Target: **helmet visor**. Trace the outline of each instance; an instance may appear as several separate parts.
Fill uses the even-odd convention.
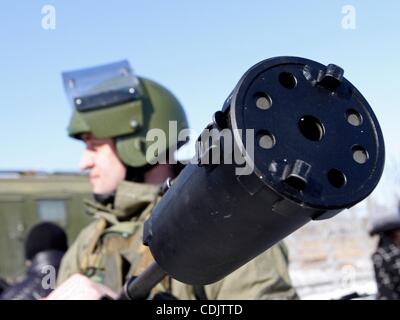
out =
[[[134,74],[127,60],[95,67],[65,72],[62,74],[65,91],[68,99],[73,108],[80,112],[86,112],[120,105],[127,102],[136,100],[140,98],[139,87],[139,80]]]

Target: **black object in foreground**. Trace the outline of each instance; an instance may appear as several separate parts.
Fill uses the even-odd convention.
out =
[[[145,224],[144,243],[148,245],[157,264],[151,267],[158,270],[159,279],[165,273],[182,282],[201,285],[212,283],[221,279],[310,221],[329,218],[361,201],[374,190],[382,174],[384,163],[384,143],[379,124],[369,104],[355,87],[343,77],[343,70],[334,64],[326,66],[311,60],[294,57],[277,57],[260,62],[245,73],[225,103],[223,109],[214,115],[214,122],[206,129],[216,129],[217,133],[211,143],[202,146],[199,159],[202,163],[187,165],[178,178],[154,209],[152,215]],[[243,152],[247,170],[235,160],[230,165],[225,157],[221,164],[205,164],[203,160],[215,161],[224,157],[212,155],[215,150],[223,151],[225,156],[234,154],[238,149]],[[221,138],[223,131],[232,132],[234,144],[229,148],[225,142],[230,139]],[[134,298],[132,283],[142,280],[140,276],[126,286],[126,291]],[[246,138],[246,129],[254,130],[254,142]],[[147,283],[148,289],[155,285]],[[203,142],[211,140],[201,138]]]

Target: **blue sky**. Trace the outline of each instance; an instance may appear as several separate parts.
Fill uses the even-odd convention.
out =
[[[381,124],[389,154],[399,153],[400,137],[397,123],[400,118],[399,94],[400,22],[400,1],[320,1],[308,0],[300,2],[286,0],[274,1],[163,1],[159,0],[147,1],[122,0],[106,1],[72,1],[50,0],[42,1],[2,0],[0,12],[0,93],[0,169],[76,170],[83,145],[66,136],[66,128],[71,111],[64,94],[60,75],[62,71],[127,59],[138,74],[155,79],[170,88],[178,97],[186,108],[191,126],[198,132],[209,122],[213,113],[218,110],[243,73],[260,60],[279,55],[292,55],[310,58],[326,64],[336,63],[345,69],[345,75],[365,96],[373,108]],[[42,17],[41,9],[48,3],[56,8],[56,30],[44,30],[41,25]],[[348,30],[342,29],[342,8],[350,4],[356,9],[356,29]]]

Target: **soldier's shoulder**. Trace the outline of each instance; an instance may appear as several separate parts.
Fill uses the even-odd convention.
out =
[[[102,223],[101,219],[96,219],[91,222],[85,227],[80,231],[75,241],[75,243],[80,243],[88,241],[92,239],[98,233],[100,226]]]

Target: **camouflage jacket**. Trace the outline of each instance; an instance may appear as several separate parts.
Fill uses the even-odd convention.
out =
[[[288,252],[284,243],[280,242],[271,248],[255,258],[220,281],[206,286],[189,286],[172,279],[170,290],[172,294],[180,299],[223,300],[274,299],[298,299],[295,289],[292,287],[288,271]]]
[[[375,272],[375,276],[378,289],[377,299],[382,300],[400,300],[400,249],[389,237],[384,234],[382,234],[376,251],[372,257]]]
[[[57,281],[58,285],[75,273],[81,273],[95,281],[101,283],[118,292],[122,287],[128,276],[140,274],[152,261],[152,257],[148,248],[142,244],[143,223],[149,216],[152,209],[159,199],[159,186],[126,182],[122,182],[117,191],[114,208],[106,207],[91,202],[87,203],[88,213],[94,216],[95,221],[83,230],[63,258]],[[169,278],[165,279],[157,288],[170,293],[179,299],[289,299],[298,298],[291,284],[288,271],[288,256],[286,246],[281,242],[248,263],[225,278],[213,284],[202,286],[190,286]]]
[[[80,273],[90,278],[94,281],[104,284],[113,290],[118,291],[122,288],[127,276],[137,274],[143,271],[152,260],[149,250],[142,243],[143,223],[147,218],[158,199],[159,186],[126,182],[122,182],[119,186],[116,195],[114,208],[103,206],[97,203],[86,201],[87,213],[94,217],[94,221],[81,231],[77,238],[65,255],[62,261],[57,281],[59,285],[75,273]]]

